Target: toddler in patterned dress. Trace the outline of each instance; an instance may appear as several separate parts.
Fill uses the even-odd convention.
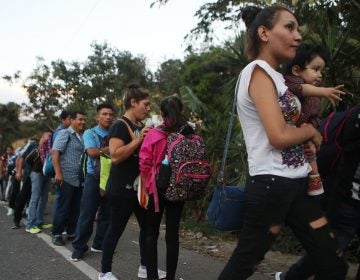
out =
[[[287,66],[285,78],[286,85],[290,91],[298,97],[301,103],[301,114],[296,124],[299,126],[308,124],[318,128],[320,123],[321,97],[327,98],[334,106],[336,100],[341,101],[341,95],[345,94],[341,89],[344,85],[339,85],[335,87],[319,87],[322,80],[322,73],[325,67],[327,55],[325,50],[320,46],[304,45],[298,49],[296,56],[292,62]],[[307,191],[308,195],[313,196],[319,195],[324,192],[321,179],[319,174],[315,156],[307,158],[313,170],[309,174],[309,182]],[[307,143],[306,144],[311,145],[311,143]]]

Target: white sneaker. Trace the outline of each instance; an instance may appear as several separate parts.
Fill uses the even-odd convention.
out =
[[[114,276],[116,275],[112,274],[112,272],[108,272],[106,273],[99,273],[98,280],[118,280],[118,278]]]
[[[13,216],[14,214],[14,209],[10,208],[8,208],[7,216]]]
[[[102,253],[103,251],[101,249],[97,249],[93,247],[91,247],[90,250],[92,252],[98,253]]]
[[[147,270],[145,266],[141,266],[140,264],[138,271],[138,275],[136,275],[140,278],[146,279],[147,277]],[[165,278],[166,276],[166,272],[159,269],[158,268],[158,273],[159,279]]]
[[[281,276],[282,272],[276,272],[274,276],[275,278],[275,280],[281,280],[282,279]]]

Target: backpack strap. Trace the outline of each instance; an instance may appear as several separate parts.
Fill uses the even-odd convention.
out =
[[[332,112],[328,117],[326,122],[324,126],[323,137],[325,142],[328,142],[328,128],[335,114],[335,112]]]
[[[129,133],[133,141],[136,137],[133,131],[130,126],[124,119],[120,118],[120,122],[121,121],[127,126],[128,130]]]

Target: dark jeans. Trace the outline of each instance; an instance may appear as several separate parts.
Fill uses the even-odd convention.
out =
[[[66,226],[67,234],[70,235],[75,234],[76,224],[79,216],[81,199],[83,187],[79,187],[73,186],[65,182],[64,181],[62,185],[56,184],[55,202],[54,206],[53,223],[52,235],[55,237],[61,236]]]
[[[96,234],[94,238],[92,247],[98,249],[102,249],[103,245],[103,241],[109,224],[110,215],[110,211],[108,203],[106,203],[106,197],[101,197],[100,194],[99,183],[99,179],[95,178],[92,174],[87,174],[85,179],[83,192],[81,202],[80,215],[77,223],[76,230],[76,236],[72,244],[74,252],[78,251],[80,253],[86,252],[88,248],[87,243],[92,235],[94,222],[97,210],[99,209],[97,220],[97,225]]]
[[[27,177],[25,181],[22,185],[20,192],[17,195],[15,203],[14,214],[14,219],[13,217],[14,224],[16,224],[20,223],[23,213],[25,207],[31,196],[31,181],[30,177]],[[14,182],[17,182],[15,178]]]
[[[334,203],[334,207],[329,214],[330,224],[335,234],[339,244],[339,248],[342,252],[346,251],[348,245],[355,236],[356,235],[360,236],[360,210],[345,202],[339,202]],[[312,260],[309,255],[304,255],[297,263],[293,264],[285,275],[284,279],[296,279],[303,280],[307,279],[315,273],[315,268]],[[356,279],[360,280],[360,267],[359,265]]]
[[[111,272],[112,262],[114,252],[118,242],[122,234],[125,229],[129,219],[133,211],[140,227],[139,243],[140,249],[141,265],[146,265],[145,258],[145,241],[146,214],[145,209],[141,208],[135,194],[131,195],[120,194],[118,195],[108,193],[107,196],[110,207],[110,224],[106,233],[103,244],[102,267],[102,273]],[[129,190],[129,192],[133,192],[133,190]]]
[[[2,178],[0,180],[0,184],[1,200],[4,201],[5,201],[5,185],[6,181]]]
[[[159,230],[162,217],[165,208],[166,226],[166,234],[165,236],[167,252],[166,257],[166,262],[167,280],[174,280],[177,267],[179,251],[179,228],[182,211],[185,202],[170,202],[161,197],[159,199],[160,212],[156,213],[154,207],[154,201],[153,196],[150,196],[148,208],[146,212],[147,221],[146,228],[147,229],[146,236],[146,251],[147,267],[148,279],[158,279],[158,265],[157,242],[159,235]]]
[[[13,177],[15,176],[11,176],[11,185],[12,183],[9,199],[9,206],[10,208],[15,209],[16,200],[20,190],[20,181],[18,181]],[[9,179],[10,181],[10,178]]]
[[[248,181],[246,185],[246,211],[244,223],[237,246],[227,264],[218,279],[223,280],[239,280],[246,279],[252,275],[257,264],[263,260],[265,254],[270,248],[278,234],[272,233],[270,229],[274,226],[282,226],[285,222],[291,227],[294,233],[313,260],[316,271],[315,279],[344,279],[348,267],[336,253],[337,245],[335,238],[331,236],[328,224],[316,229],[310,227],[310,223],[324,216],[321,211],[319,205],[306,195],[307,178],[301,179],[292,179],[271,175],[252,176]]]

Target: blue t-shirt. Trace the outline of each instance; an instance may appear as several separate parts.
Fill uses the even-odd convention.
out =
[[[101,146],[100,140],[99,137],[104,138],[108,136],[108,130],[105,130],[99,127],[100,126],[96,126],[94,127],[86,130],[83,135],[85,151],[86,150],[90,148],[100,148]],[[87,165],[87,173],[93,174],[94,172],[94,168],[95,162],[94,158],[93,158],[89,156],[88,158]]]

